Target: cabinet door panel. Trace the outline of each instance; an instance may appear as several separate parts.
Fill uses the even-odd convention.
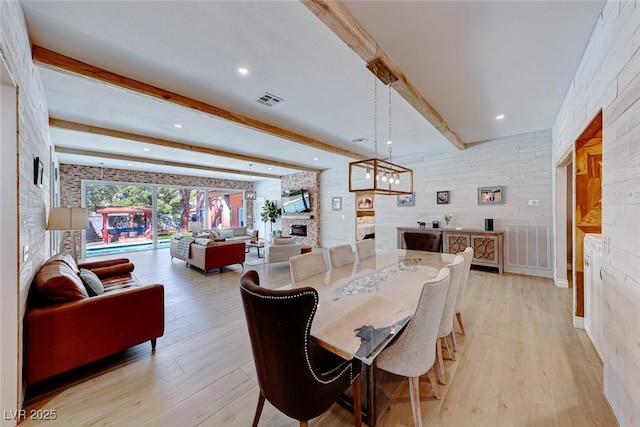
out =
[[[486,236],[472,235],[471,237],[474,254],[473,260],[498,264],[498,240],[496,236]]]
[[[445,248],[444,252],[453,254],[461,252],[465,250],[469,245],[469,235],[461,234],[451,234],[447,233],[445,241]]]

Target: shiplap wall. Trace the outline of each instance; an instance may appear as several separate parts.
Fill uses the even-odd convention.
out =
[[[398,163],[414,169],[415,207],[398,207],[395,196],[375,196],[376,242],[378,250],[396,248],[396,226],[416,227],[418,221],[423,221],[430,225],[433,220],[438,220],[444,225],[443,212],[453,213],[452,227],[484,229],[484,218],[493,218],[495,230],[535,227],[550,230],[552,223],[551,175],[549,167],[551,159],[551,131],[540,131],[508,138],[484,142],[464,150],[458,150],[452,147],[393,159]],[[355,240],[355,196],[348,192],[348,171],[346,167],[324,171],[321,177],[322,199],[322,243],[324,247]],[[489,206],[477,206],[477,187],[505,185],[506,204]],[[551,277],[551,266],[508,264],[505,256],[505,271]],[[436,191],[450,190],[450,204],[440,206],[436,202]],[[343,211],[331,211],[331,197],[343,196]],[[542,254],[538,253],[531,259],[552,259],[550,244]],[[528,200],[538,200],[538,206],[528,206]],[[509,234],[507,230],[506,242],[508,251]]]
[[[22,325],[27,295],[31,282],[37,270],[49,255],[49,236],[45,229],[50,196],[50,168],[50,145],[47,106],[43,87],[39,72],[32,62],[30,47],[24,16],[19,2],[0,1],[0,49],[9,69],[19,88],[18,109],[18,130],[19,136],[17,185],[19,193],[18,211],[19,215],[19,226],[18,235],[20,252],[27,244],[29,248],[29,256],[25,263],[19,253],[19,265],[20,281],[16,287],[19,293],[19,325]],[[44,165],[44,184],[42,188],[33,184],[33,157],[39,157]],[[22,331],[18,331],[20,343],[22,349]],[[19,391],[25,388],[19,383],[16,387]],[[18,361],[22,361],[22,354],[17,354]],[[2,186],[15,184],[2,182]]]
[[[621,426],[640,426],[640,248],[637,243],[640,239],[640,108],[640,10],[638,3],[610,1],[606,3],[555,122],[553,129],[553,170],[563,154],[572,147],[576,139],[601,108],[603,112],[603,199],[602,232],[604,240],[610,239],[609,251],[605,249],[603,258],[604,314],[604,328],[607,332],[604,338],[604,392]]]

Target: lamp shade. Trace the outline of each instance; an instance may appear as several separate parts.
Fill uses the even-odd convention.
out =
[[[46,229],[51,230],[79,230],[88,228],[88,211],[86,208],[72,207],[55,207],[50,210]]]

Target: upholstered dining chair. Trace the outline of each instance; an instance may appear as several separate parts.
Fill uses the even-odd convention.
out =
[[[361,426],[361,391],[360,382],[361,362],[355,359],[347,361],[315,344],[310,337],[310,329],[318,304],[318,294],[315,289],[308,287],[290,290],[275,290],[259,287],[259,277],[255,271],[249,271],[240,278],[240,289],[255,365],[260,393],[253,423],[257,427],[265,400],[287,415],[299,421],[301,426],[307,426],[308,420],[318,416],[331,407],[348,387],[352,385],[353,404],[356,426]]]
[[[442,252],[442,232],[432,232],[421,233],[405,232],[403,235],[405,242],[406,248],[412,250],[418,250],[436,252]]]
[[[425,283],[413,317],[399,337],[376,358],[377,367],[386,371],[409,378],[409,387],[412,411],[415,426],[422,427],[422,420],[420,408],[419,377],[427,373],[436,398],[441,399],[438,385],[433,370],[436,355],[435,348],[438,330],[443,311],[450,280],[450,273],[448,268],[442,268],[436,278]]]
[[[356,253],[359,261],[375,256],[376,254],[375,239],[367,239],[356,242],[355,247],[356,245]]]
[[[332,269],[351,264],[355,263],[355,258],[353,250],[351,244],[345,244],[341,245],[335,246],[328,249],[330,264]]]
[[[468,247],[462,252],[458,254],[462,255],[464,259],[464,270],[459,289],[458,294],[456,301],[455,308],[455,315],[462,334],[465,335],[464,325],[462,321],[461,312],[464,304],[464,300],[466,289],[468,282],[472,260],[474,252],[473,247]]]
[[[325,273],[327,269],[323,251],[316,251],[291,257],[289,260],[291,277],[293,283],[300,281],[315,275]]]
[[[464,271],[464,258],[460,255],[456,255],[451,263],[446,266],[449,270],[450,274],[450,282],[441,319],[437,336],[436,349],[437,363],[436,363],[438,379],[442,384],[446,384],[446,376],[443,359],[442,348],[442,342],[443,340],[448,350],[449,358],[455,360],[455,355],[453,352],[453,342],[449,343],[448,339],[453,337],[453,320],[455,307],[457,296]]]

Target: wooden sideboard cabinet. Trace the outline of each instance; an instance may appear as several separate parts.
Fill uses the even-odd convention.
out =
[[[443,252],[448,253],[458,253],[464,251],[466,247],[472,247],[474,251],[474,255],[472,260],[472,264],[481,266],[496,267],[500,275],[503,273],[504,265],[504,231],[464,230],[451,230],[445,229],[443,232]]]

